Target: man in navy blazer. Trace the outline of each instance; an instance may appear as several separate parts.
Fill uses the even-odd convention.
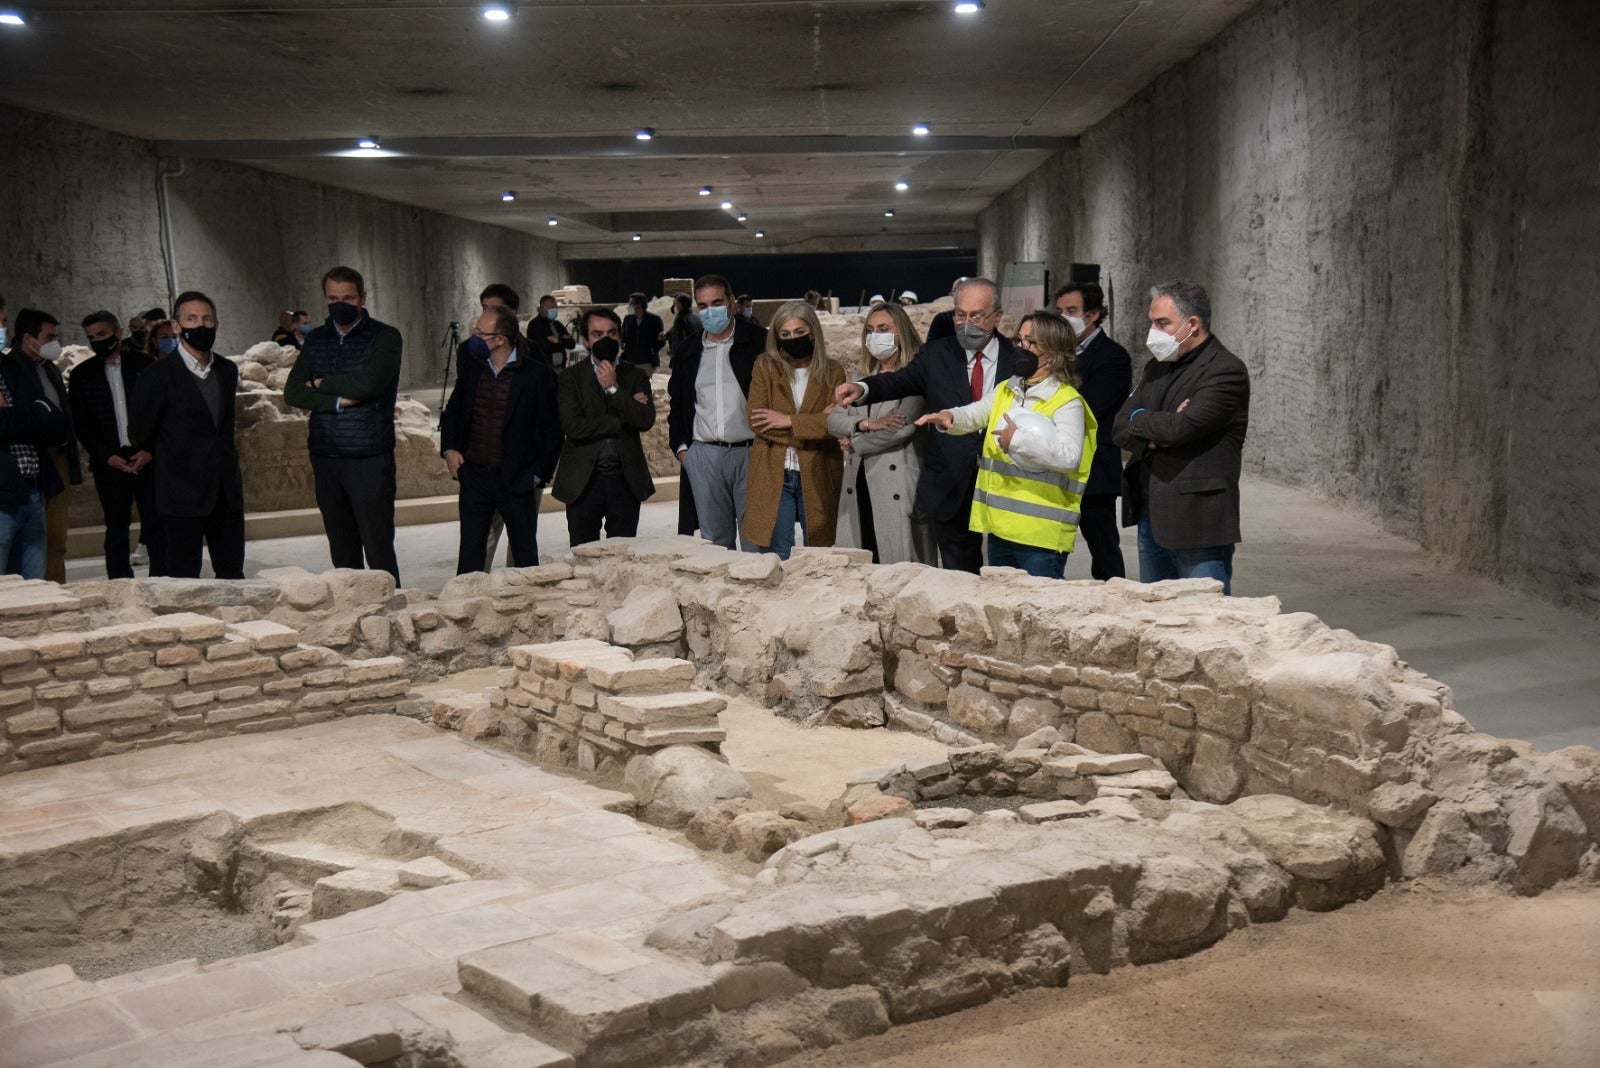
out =
[[[905,368],[840,386],[836,391],[836,403],[842,406],[921,395],[932,412],[958,407],[980,399],[1013,374],[1014,345],[997,332],[1001,316],[999,287],[985,278],[970,278],[957,284],[953,317],[955,336],[930,341]],[[916,509],[932,523],[944,568],[977,573],[982,565],[982,535],[970,530],[970,511],[983,435],[931,434],[927,428],[922,433],[922,469],[917,488]]]
[[[1097,447],[1080,509],[1079,530],[1091,553],[1091,577],[1100,580],[1126,576],[1116,509],[1122,479],[1120,451],[1114,440],[1115,417],[1132,388],[1131,355],[1103,330],[1105,311],[1104,292],[1098,284],[1072,282],[1058,289],[1053,303],[1077,333],[1076,369],[1081,381],[1078,387],[1098,424]]]
[[[486,570],[486,546],[491,518],[497,511],[503,519],[513,559],[518,567],[538,566],[537,519],[543,487],[551,481],[559,459],[563,435],[558,413],[556,376],[548,358],[534,358],[533,347],[520,336],[516,314],[506,307],[491,307],[482,313],[468,342],[472,355],[463,363],[441,420],[441,453],[460,486],[458,504],[460,523],[458,574]]]

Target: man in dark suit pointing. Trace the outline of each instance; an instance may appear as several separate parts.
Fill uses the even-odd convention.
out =
[[[987,278],[964,279],[955,289],[953,317],[955,336],[930,340],[910,363],[902,369],[839,386],[834,397],[839,406],[922,395],[931,411],[955,408],[979,400],[1012,375],[1013,343],[997,333],[1001,315],[999,287]],[[983,436],[934,434],[926,437],[922,471],[918,482],[916,507],[933,525],[943,568],[977,573],[982,565],[982,535],[969,530],[970,511]]]
[[[1155,358],[1146,365],[1140,383],[1116,415],[1115,442],[1133,455],[1125,472],[1123,525],[1138,525],[1141,582],[1194,577],[1216,578],[1230,594],[1234,550],[1239,534],[1239,483],[1243,445],[1247,434],[1250,387],[1247,367],[1210,333],[1211,306],[1205,290],[1193,281],[1171,281],[1152,288],[1147,346]]]

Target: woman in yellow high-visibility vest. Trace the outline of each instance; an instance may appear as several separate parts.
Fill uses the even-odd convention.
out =
[[[1024,317],[1018,331],[1017,374],[975,403],[922,416],[917,425],[934,425],[944,432],[963,434],[986,430],[971,512],[970,529],[987,535],[987,555],[990,566],[1016,567],[1038,577],[1061,578],[1076,538],[1080,507],[1094,453],[1097,426],[1089,407],[1076,388],[1075,333],[1062,317],[1052,311],[1039,310]]]

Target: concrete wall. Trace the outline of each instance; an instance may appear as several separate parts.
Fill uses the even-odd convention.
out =
[[[1596,183],[1594,131],[1600,127],[1600,81],[1582,73],[1593,62],[1587,46],[1600,39],[1600,7],[1580,0],[1286,0],[1257,8],[1007,193],[980,216],[980,267],[994,273],[1009,260],[1099,261],[1116,284],[1116,336],[1141,358],[1148,284],[1178,274],[1201,279],[1213,293],[1216,333],[1250,365],[1255,390],[1247,465],[1258,473],[1376,513],[1386,525],[1476,570],[1506,578],[1589,612],[1600,612],[1600,320],[1593,307],[1600,284],[1600,183]]]
[[[341,262],[364,272],[372,315],[400,328],[406,341],[404,382],[435,403],[438,396],[422,388],[438,382],[445,325],[477,310],[477,295],[488,282],[508,281],[529,299],[562,283],[556,244],[520,233],[233,164],[195,161],[167,182],[178,286],[205,290],[219,304],[219,349],[233,354],[270,337],[281,309],[299,306],[322,318],[318,280],[325,269]],[[88,312],[104,306],[125,317],[168,300],[156,183],[162,166],[149,143],[30,112],[0,107],[0,242],[0,289],[13,313],[24,305],[45,308],[64,321],[66,343],[83,341],[76,323]]]

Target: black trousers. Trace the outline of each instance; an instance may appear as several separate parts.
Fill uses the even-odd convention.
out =
[[[332,565],[337,568],[388,570],[399,585],[398,564],[394,546],[396,481],[394,454],[390,452],[374,456],[355,458],[311,456],[316,498],[324,523]]]
[[[687,471],[680,470],[678,535],[694,536],[699,528],[698,517]]]
[[[1120,545],[1120,532],[1118,524],[1116,495],[1091,495],[1083,498],[1080,508],[1079,533],[1091,553],[1091,574],[1094,579],[1103,581],[1112,577],[1126,577],[1125,564]]]
[[[130,561],[130,528],[134,506],[137,505],[141,528],[141,541],[149,547],[152,575],[161,575],[164,569],[164,540],[161,535],[161,523],[153,503],[153,477],[146,467],[146,473],[134,475],[107,467],[94,471],[93,478],[104,519],[103,553],[108,578],[131,578],[135,576]]]
[[[513,493],[501,470],[466,461],[458,470],[460,537],[457,574],[486,571],[486,544],[492,516],[498,512],[503,520],[509,548],[517,567],[538,567],[537,520],[542,490],[537,489],[529,493]]]
[[[975,574],[979,572],[983,562],[982,554],[983,536],[969,529],[971,501],[969,496],[968,501],[957,514],[948,520],[933,520],[931,524],[940,555],[940,566],[945,569],[965,571]]]
[[[219,490],[215,507],[210,515],[197,517],[163,515],[162,526],[166,544],[166,575],[182,578],[200,578],[202,542],[208,550],[213,571],[219,579],[243,579],[245,535],[244,512],[228,504]]]
[[[873,563],[880,563],[875,528],[875,523],[865,465],[861,463],[858,467],[855,489],[856,505],[858,512],[858,527],[860,534],[860,547],[871,551]]]
[[[608,471],[596,468],[583,492],[567,506],[566,513],[570,544],[574,546],[600,540],[603,523],[606,538],[633,537],[637,535],[641,504],[629,488],[620,468]]]

